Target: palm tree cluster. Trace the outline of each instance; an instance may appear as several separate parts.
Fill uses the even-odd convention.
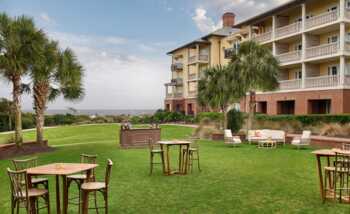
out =
[[[22,134],[21,105],[21,95],[26,91],[32,92],[33,96],[33,105],[36,115],[37,142],[43,142],[43,137],[44,117],[48,102],[53,100],[62,94],[65,99],[74,100],[82,98],[84,93],[82,81],[83,77],[83,68],[78,61],[72,50],[68,48],[64,50],[59,49],[58,42],[51,40],[42,30],[37,28],[31,18],[23,16],[13,18],[4,13],[0,13],[0,76],[12,84],[12,99],[15,122],[15,142],[19,147],[23,141]],[[27,76],[30,77],[30,84],[23,84],[22,79]]]
[[[248,94],[249,96],[249,112],[247,126],[247,130],[251,129],[256,105],[254,98],[256,91],[268,91],[276,89],[278,86],[278,78],[279,64],[278,60],[274,57],[269,49],[260,45],[254,41],[249,41],[241,43],[240,48],[233,53],[229,64],[225,66],[215,66],[204,70],[204,74],[198,84],[198,100],[201,105],[210,107],[214,109],[219,110],[224,113],[224,128],[227,128],[227,113],[231,104],[237,102]]]

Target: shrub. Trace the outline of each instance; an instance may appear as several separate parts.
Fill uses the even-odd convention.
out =
[[[242,113],[241,112],[234,109],[233,109],[229,111],[227,115],[227,125],[230,130],[234,133],[236,133],[241,129],[244,122],[244,118]]]
[[[221,123],[223,121],[223,117],[224,118],[222,113],[218,112],[200,112],[202,113],[198,113],[195,120],[197,122],[201,122],[203,118],[206,118],[212,121],[213,122],[217,122]]]
[[[22,116],[22,128],[25,129],[30,129],[35,127],[35,121],[34,114],[30,113],[23,113]]]

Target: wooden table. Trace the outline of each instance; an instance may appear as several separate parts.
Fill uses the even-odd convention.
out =
[[[187,174],[188,169],[187,164],[188,166],[189,156],[189,151],[191,142],[189,141],[180,141],[174,140],[176,141],[160,141],[156,143],[160,145],[160,146],[163,151],[163,159],[167,161],[166,162],[165,167],[162,169],[166,170],[164,172],[165,175],[170,175],[179,174],[183,175]],[[172,146],[179,146],[179,167],[177,171],[173,171],[171,170],[169,148]],[[182,155],[183,147],[185,147],[186,155],[184,156]]]
[[[277,148],[277,142],[274,140],[260,140],[262,141],[258,141],[258,148]]]
[[[28,179],[29,182],[31,181],[31,176],[44,175],[56,175],[56,213],[59,214],[64,213],[62,214],[67,214],[68,200],[68,194],[67,181],[66,179],[67,175],[79,173],[83,171],[87,171],[87,178],[89,178],[92,170],[98,166],[97,164],[92,164],[72,163],[55,163],[51,164],[45,165],[27,169]],[[63,199],[63,210],[61,213],[60,194],[59,179],[61,175],[63,184],[62,187],[63,196],[62,201]],[[30,203],[34,205],[31,209],[33,214],[36,212],[34,203]],[[30,188],[33,184],[29,183]]]
[[[331,166],[330,158],[331,158],[336,156],[336,152],[342,152],[342,153],[346,152],[339,149],[324,149],[320,150],[316,150],[311,153],[316,156],[318,172],[319,177],[320,189],[321,199],[323,200],[328,196],[324,195],[324,185],[323,170],[321,160],[321,158],[326,158],[327,160],[327,166]],[[334,196],[329,196],[332,197]]]

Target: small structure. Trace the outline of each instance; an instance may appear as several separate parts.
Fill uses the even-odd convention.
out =
[[[133,128],[132,129],[130,125],[124,125],[124,123],[121,127],[120,134],[120,145],[121,147],[126,149],[131,148],[144,148],[148,147],[148,143],[149,139],[152,139],[154,143],[155,142],[160,141],[161,130],[158,125],[152,125],[148,128]]]

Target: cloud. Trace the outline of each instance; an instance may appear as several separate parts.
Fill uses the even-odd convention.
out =
[[[48,14],[44,12],[43,14],[42,12],[39,16],[41,20],[47,23],[53,23],[54,22],[52,18],[51,17],[50,18]]]
[[[192,19],[195,23],[198,29],[203,33],[208,33],[213,31],[219,28],[220,27],[219,24],[221,23],[215,24],[215,23],[212,18],[211,18],[207,16],[207,12],[205,9],[201,8],[198,8],[195,10],[195,14],[192,18]]]

